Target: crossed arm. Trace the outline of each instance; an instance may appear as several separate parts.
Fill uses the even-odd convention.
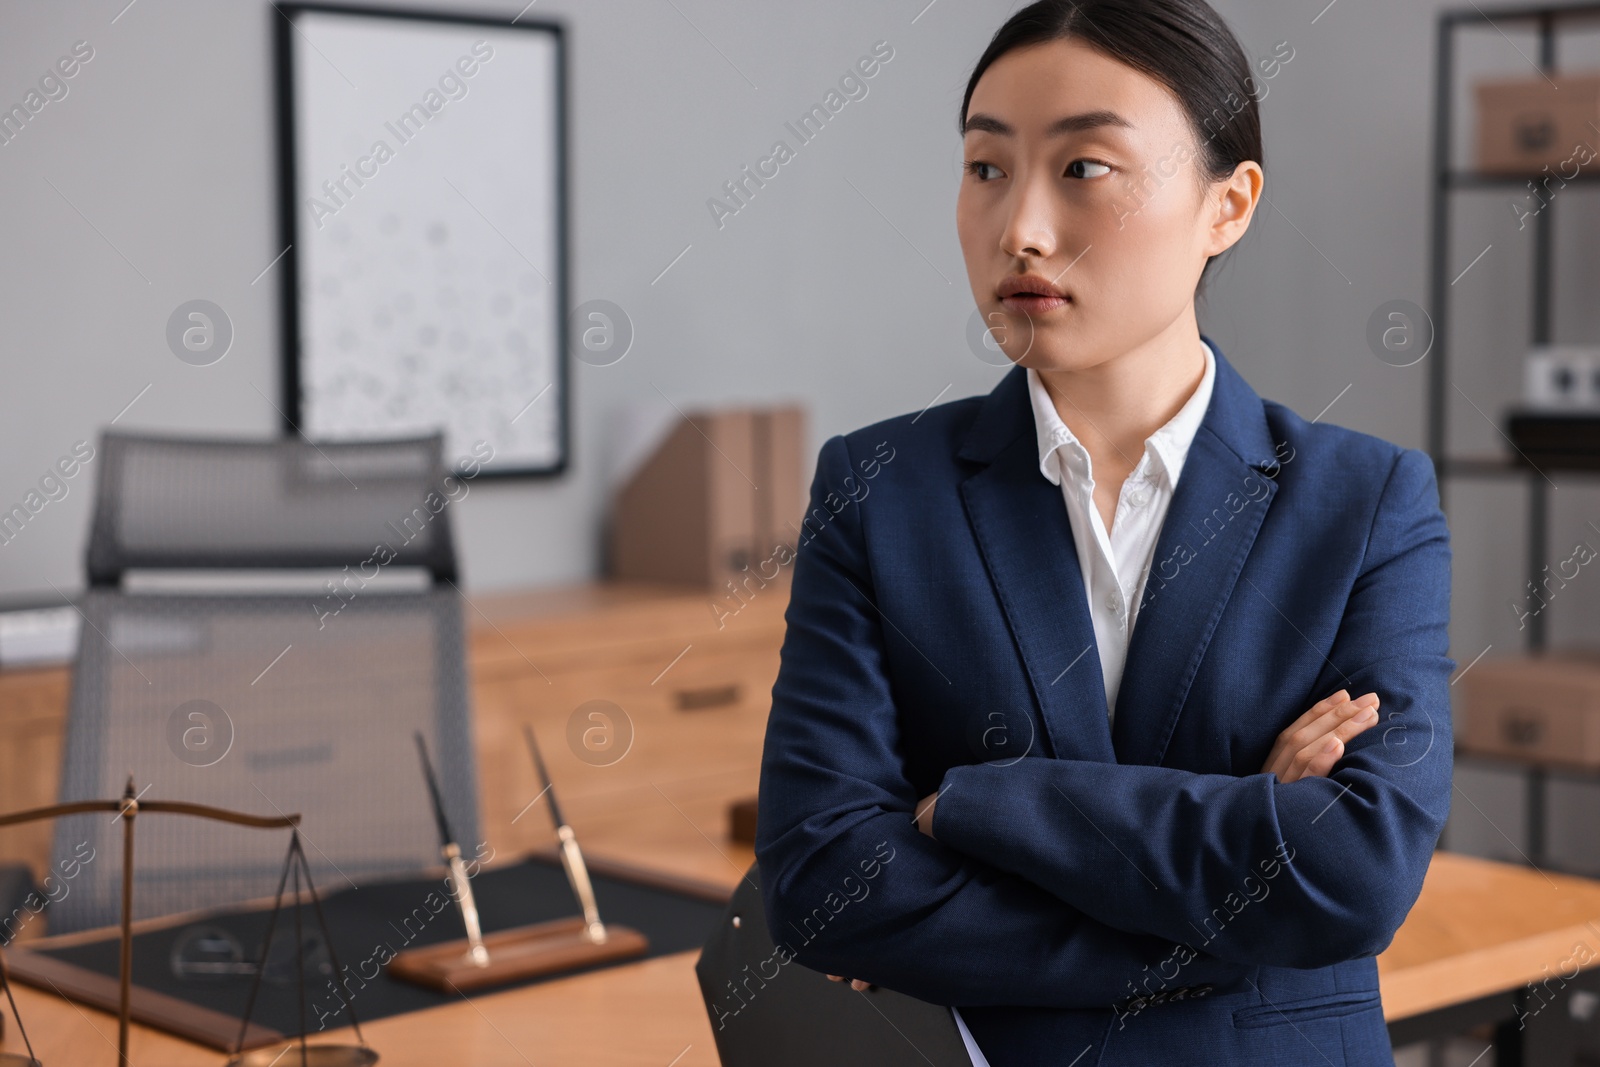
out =
[[[1129,994],[1143,975],[1170,962],[1182,944],[1185,983],[1233,984],[1258,964],[1317,967],[1382,949],[1414,900],[1448,807],[1450,745],[1443,624],[1448,612],[1449,548],[1427,458],[1409,451],[1397,460],[1379,504],[1364,565],[1328,661],[1344,669],[1345,693],[1382,691],[1386,709],[1410,725],[1404,746],[1393,745],[1393,729],[1366,732],[1335,721],[1339,749],[1290,764],[1347,701],[1314,707],[1259,773],[1242,777],[1198,774],[1169,768],[1034,758],[950,768],[922,833],[912,821],[919,799],[905,777],[882,640],[855,509],[847,509],[801,552],[796,564],[783,669],[777,681],[764,758],[758,854],[771,932],[811,968],[888,986],[937,1003],[1100,1007]],[[850,471],[845,441],[834,437],[821,450],[813,497]],[[1234,909],[1249,876],[1277,857],[1270,902]],[[860,859],[890,855],[866,881]],[[1206,919],[1226,906],[1224,929]],[[1426,729],[1433,744],[1418,760]]]
[[[1346,689],[1341,690],[1316,704],[1279,735],[1262,771],[1285,783],[1308,777],[1325,777],[1342,754],[1346,743],[1378,722],[1379,698],[1375,692],[1353,699]],[[933,823],[939,793],[933,793],[923,798],[917,805],[914,821],[919,831],[934,838]],[[869,988],[871,983],[858,979],[850,979],[852,987],[858,990]],[[1264,870],[1274,870],[1280,866],[1269,856],[1264,862]],[[829,974],[830,980],[845,981],[844,976]]]
[[[1378,722],[1380,701],[1376,691],[1353,698],[1346,688],[1320,701],[1280,733],[1260,772],[1274,775],[1279,782],[1287,783],[1308,777],[1326,777],[1350,740]],[[924,797],[917,805],[914,821],[921,832],[933,837],[933,819],[939,794],[935,792]]]

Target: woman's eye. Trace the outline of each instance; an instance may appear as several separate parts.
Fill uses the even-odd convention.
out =
[[[1111,168],[1104,164],[1091,160],[1076,160],[1069,165],[1067,173],[1070,177],[1085,179],[1100,177],[1111,172]]]
[[[980,181],[988,181],[999,175],[999,171],[994,165],[978,160],[968,160],[965,165],[966,170]]]

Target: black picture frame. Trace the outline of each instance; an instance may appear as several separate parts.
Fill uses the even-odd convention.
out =
[[[296,146],[294,79],[296,16],[307,13],[367,17],[378,20],[493,27],[550,35],[553,47],[554,177],[553,266],[554,387],[556,455],[552,462],[538,466],[480,466],[475,479],[545,478],[563,475],[571,463],[571,385],[568,314],[570,287],[568,116],[568,82],[565,25],[549,18],[517,18],[481,13],[311,2],[287,2],[269,5],[267,17],[273,21],[276,127],[279,197],[279,247],[283,248],[281,296],[282,349],[281,374],[283,430],[286,434],[302,435],[306,421],[302,383],[303,342],[300,300],[302,219],[297,202],[299,173]]]

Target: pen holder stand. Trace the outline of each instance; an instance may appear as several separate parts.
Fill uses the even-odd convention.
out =
[[[396,978],[446,992],[464,992],[577,969],[612,961],[641,956],[648,950],[648,938],[632,928],[610,924],[606,925],[607,941],[597,943],[589,938],[583,918],[573,917],[505,930],[483,936],[483,943],[490,957],[487,966],[477,966],[470,960],[468,940],[459,939],[400,952],[387,964],[387,972]]]

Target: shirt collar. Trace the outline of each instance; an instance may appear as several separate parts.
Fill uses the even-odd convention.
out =
[[[1146,440],[1146,454],[1153,456],[1151,463],[1167,474],[1169,488],[1175,488],[1194,437],[1202,423],[1212,395],[1216,374],[1216,357],[1209,344],[1202,340],[1205,359],[1205,371],[1199,385],[1178,412]],[[1062,449],[1062,461],[1081,478],[1088,472],[1088,456],[1081,443],[1061,419],[1049,394],[1037,372],[1029,367],[1026,373],[1039,450],[1041,471],[1052,484],[1060,484],[1059,468],[1051,457]]]

